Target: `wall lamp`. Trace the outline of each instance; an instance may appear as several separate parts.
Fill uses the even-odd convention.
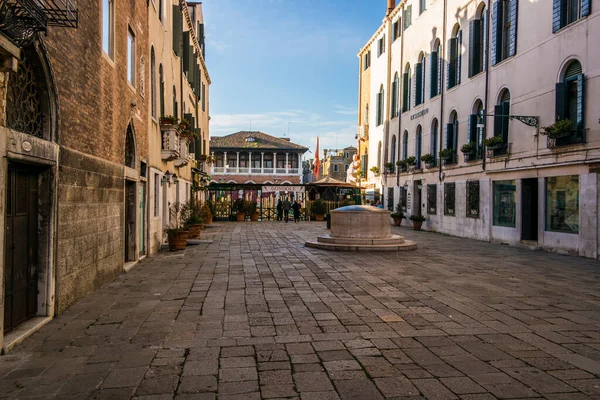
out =
[[[168,184],[170,187],[171,181],[173,184],[177,184],[179,180],[176,174],[171,174],[170,171],[167,170],[167,171],[163,176],[161,180],[161,185]]]

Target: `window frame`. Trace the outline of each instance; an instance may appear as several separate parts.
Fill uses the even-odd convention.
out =
[[[127,80],[130,85],[134,88],[136,87],[137,72],[136,70],[137,66],[136,59],[136,36],[131,26],[128,26],[127,39]]]
[[[101,23],[102,39],[101,43],[103,52],[112,60],[114,61],[114,0],[102,0]],[[108,13],[109,14],[105,15],[105,8],[108,8]],[[104,32],[106,28],[109,32]]]

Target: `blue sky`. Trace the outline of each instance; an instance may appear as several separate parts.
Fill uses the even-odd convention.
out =
[[[287,135],[289,123],[290,140],[309,147],[314,153],[316,137],[320,136],[320,148],[341,148],[355,144],[358,94],[358,62],[357,53],[379,26],[385,14],[387,0],[203,0],[206,37],[206,60],[212,83],[210,90],[210,132],[212,136],[220,136],[243,130],[250,130],[250,119],[253,129],[277,136]]]

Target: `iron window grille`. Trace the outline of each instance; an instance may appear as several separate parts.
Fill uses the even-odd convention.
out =
[[[444,183],[444,215],[451,216],[455,216],[455,183]]]
[[[479,218],[480,208],[480,185],[479,181],[468,181],[466,188],[466,195],[467,213],[466,217],[471,218]]]
[[[407,197],[408,191],[406,188],[402,187],[400,187],[400,203],[402,211],[406,214],[407,212]]]
[[[428,184],[427,187],[427,213],[431,215],[435,215],[437,212],[437,185],[435,184]]]

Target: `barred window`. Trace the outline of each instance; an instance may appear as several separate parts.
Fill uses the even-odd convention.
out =
[[[444,183],[444,215],[451,216],[455,216],[455,183]]]
[[[427,213],[433,215],[437,214],[437,185],[435,184],[428,184],[427,187]]]
[[[480,186],[479,181],[468,181],[466,188],[466,205],[467,203],[466,212],[467,210],[466,216],[469,218],[479,218],[480,206]]]

